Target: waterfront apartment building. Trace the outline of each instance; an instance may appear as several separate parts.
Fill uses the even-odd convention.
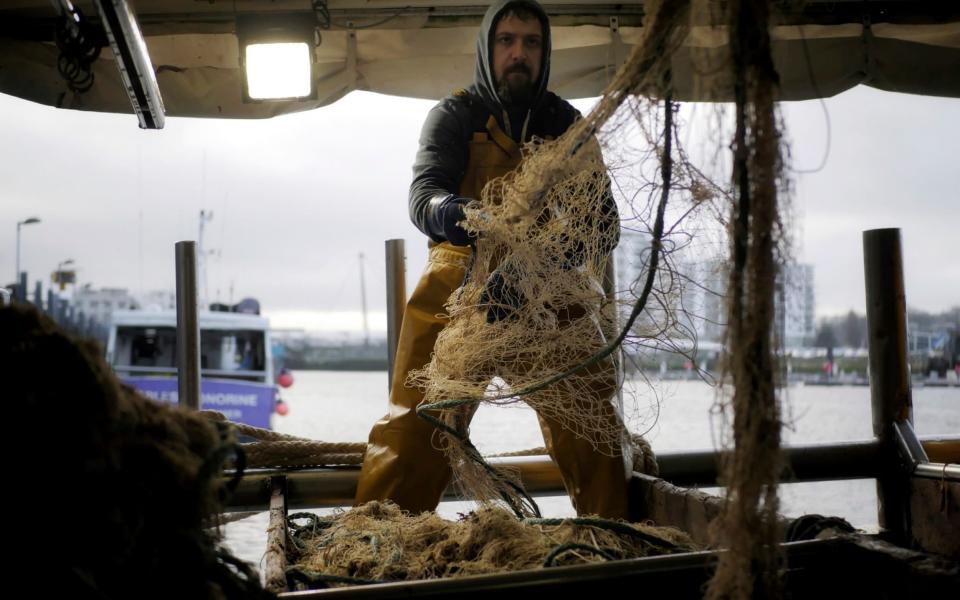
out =
[[[678,324],[672,329],[678,337],[686,337],[689,344],[696,340],[699,345],[722,343],[726,321],[727,263],[720,258],[693,260],[681,260],[674,254],[672,264],[677,272],[670,286],[669,302]],[[777,280],[775,300],[775,326],[777,334],[788,348],[811,345],[816,334],[814,274],[813,265],[792,263],[785,266]],[[649,258],[649,234],[624,230],[614,255],[619,295],[624,300],[635,300],[642,287]],[[642,334],[642,329],[653,321],[664,323],[666,311],[658,305],[651,304],[647,315],[639,321],[638,335]],[[630,308],[625,302],[620,314],[625,317]]]

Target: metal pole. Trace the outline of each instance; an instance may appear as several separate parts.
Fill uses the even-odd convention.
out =
[[[388,389],[391,385],[393,378],[393,369],[406,300],[405,267],[405,247],[403,239],[390,239],[385,242],[387,289],[387,322],[388,330],[387,334],[388,358]]]
[[[196,241],[182,241],[175,244],[176,270],[177,326],[177,350],[179,405],[193,409],[199,409],[200,403],[200,340],[198,314]]]
[[[905,421],[912,423],[912,404],[907,346],[905,294],[900,233],[899,229],[876,229],[863,232],[864,262],[872,416],[874,433],[880,443],[883,456],[881,475],[877,479],[879,524],[892,538],[895,543],[906,543],[910,540],[909,485],[908,477],[899,469],[894,423]]]
[[[367,312],[365,281],[363,265],[364,255],[361,251],[358,256],[359,264],[360,286],[361,292],[362,314],[364,338],[364,347],[369,346],[369,332]]]
[[[16,247],[15,276],[14,281],[19,284],[20,278],[20,252],[21,232],[21,228],[22,222],[18,222],[16,229]]]
[[[26,303],[28,296],[27,288],[28,280],[28,274],[25,272],[20,272],[19,279],[17,287],[17,300],[22,303]]]

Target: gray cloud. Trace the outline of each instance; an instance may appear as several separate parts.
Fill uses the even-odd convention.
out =
[[[384,310],[383,240],[397,237],[407,239],[408,287],[412,288],[426,258],[425,237],[410,224],[405,203],[420,126],[432,102],[355,93],[328,108],[261,121],[168,119],[165,131],[138,131],[133,115],[109,115],[59,110],[0,95],[5,133],[0,162],[0,280],[13,279],[15,222],[29,216],[41,216],[43,223],[23,230],[23,269],[45,280],[61,259],[76,259],[81,282],[136,290],[174,288],[173,244],[180,239],[195,239],[200,209],[215,211],[206,236],[207,247],[220,252],[208,260],[209,295],[255,296],[271,311],[353,311],[359,306],[357,254],[364,252],[369,306],[372,311]],[[955,250],[956,223],[960,220],[956,162],[960,152],[960,100],[895,95],[862,88],[825,101],[831,117],[831,157],[822,172],[796,176],[799,259],[816,264],[818,305],[825,313],[863,308],[861,230],[873,227],[901,226],[905,240],[908,302],[925,310],[939,310],[960,303],[960,281]],[[785,105],[795,166],[818,164],[824,145],[825,120],[818,102]]]

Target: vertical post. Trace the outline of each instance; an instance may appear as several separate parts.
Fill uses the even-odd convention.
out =
[[[269,479],[271,494],[269,504],[269,517],[267,547],[263,560],[264,564],[265,587],[271,592],[278,593],[289,591],[287,584],[285,573],[287,566],[286,554],[287,540],[287,506],[286,495],[287,481],[285,476],[274,476]]]
[[[405,267],[405,247],[403,239],[390,239],[385,242],[387,288],[387,324],[388,370],[388,388],[392,385],[394,364],[406,300]]]
[[[22,222],[18,222],[16,230],[16,247],[15,270],[15,276],[14,280],[18,285],[21,279],[20,266],[20,253],[21,231]],[[14,299],[17,300],[19,295],[18,293]]]
[[[908,476],[899,469],[894,423],[905,421],[912,423],[912,404],[907,347],[906,308],[900,233],[899,229],[876,229],[863,232],[864,261],[870,380],[873,430],[882,447],[883,464],[877,482],[879,525],[897,543],[905,544],[910,540]]]
[[[605,264],[602,284],[607,301],[611,303],[613,310],[611,325],[611,331],[604,331],[603,333],[608,343],[619,334],[620,325],[619,314],[619,308],[616,303],[617,279],[615,253],[610,253],[606,260]],[[616,372],[618,384],[617,391],[617,397],[618,407],[622,416],[623,410],[623,391],[622,387],[623,375],[623,360],[622,347],[615,350],[611,356]]]
[[[369,347],[369,332],[367,310],[366,296],[364,270],[363,266],[364,262],[364,254],[361,252],[358,257],[359,263],[359,268],[360,282],[363,326],[364,338],[364,347]]]
[[[178,389],[179,405],[198,410],[200,404],[200,340],[198,314],[196,241],[182,241],[175,244],[176,267],[177,332]]]
[[[18,282],[16,293],[16,300],[24,304],[27,300],[28,296],[27,283],[28,285],[28,274],[25,272],[20,272]]]

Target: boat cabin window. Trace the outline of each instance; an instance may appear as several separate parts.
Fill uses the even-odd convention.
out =
[[[232,372],[265,372],[266,362],[264,332],[255,330],[201,330],[201,369],[208,373],[228,375]],[[171,327],[122,326],[117,328],[114,356],[114,367],[142,367],[150,371],[176,369],[176,329]]]

